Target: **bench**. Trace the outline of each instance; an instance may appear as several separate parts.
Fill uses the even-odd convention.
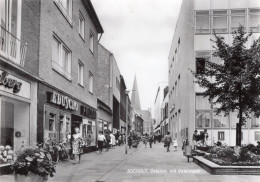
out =
[[[188,163],[190,158],[192,158],[194,161],[193,156],[196,156],[196,153],[192,153],[191,155],[185,155],[185,152],[183,152],[183,155],[187,157],[187,158]]]

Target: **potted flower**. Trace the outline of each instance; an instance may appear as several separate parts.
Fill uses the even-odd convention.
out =
[[[14,177],[16,182],[28,181],[35,181],[39,182],[42,181],[46,181],[48,180],[48,176],[53,177],[53,173],[55,172],[55,167],[51,159],[51,157],[49,153],[43,149],[39,148],[27,148],[21,150],[17,152],[17,158],[14,162],[13,161],[12,168],[14,172]]]

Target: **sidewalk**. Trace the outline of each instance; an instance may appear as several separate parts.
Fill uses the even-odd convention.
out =
[[[65,163],[59,163],[56,168],[57,171],[54,177],[49,179],[48,181],[55,182],[99,182],[103,181],[108,182],[195,182],[246,182],[259,181],[260,177],[259,176],[241,175],[212,175],[207,172],[194,163],[192,162],[187,163],[187,159],[179,148],[178,152],[173,152],[171,147],[171,152],[167,152],[162,143],[153,144],[153,148],[145,147],[141,142],[137,149],[128,149],[128,154],[126,155],[124,146],[117,146],[116,149],[111,149],[107,152],[100,153],[96,152],[89,153],[82,155],[82,160],[80,164],[73,165],[71,160]],[[0,182],[13,182],[13,175],[7,175],[5,176],[0,176]]]

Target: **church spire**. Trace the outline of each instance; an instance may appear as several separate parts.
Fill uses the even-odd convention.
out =
[[[132,91],[133,89],[131,96],[131,102],[134,109],[139,111],[140,110],[141,110],[140,104],[139,93],[137,83],[136,74],[135,76],[133,86]]]

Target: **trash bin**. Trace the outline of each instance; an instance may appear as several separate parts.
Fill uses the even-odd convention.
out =
[[[188,145],[186,146],[185,147],[185,155],[187,156],[191,156],[192,154],[192,146]]]

